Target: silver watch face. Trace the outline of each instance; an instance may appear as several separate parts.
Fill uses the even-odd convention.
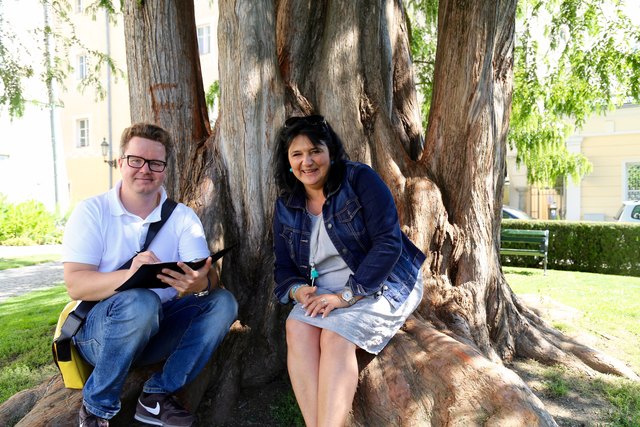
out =
[[[349,289],[344,289],[342,293],[342,298],[346,301],[350,301],[352,298],[353,300],[353,294],[351,290]]]

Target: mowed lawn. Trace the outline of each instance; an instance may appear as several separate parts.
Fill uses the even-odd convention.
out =
[[[586,330],[595,337],[596,348],[598,343],[603,344],[602,350],[611,355],[628,363],[636,373],[640,373],[640,277],[619,276],[577,272],[548,270],[546,277],[541,269],[510,267],[503,267],[506,279],[514,292],[518,295],[533,295],[543,302],[562,304],[575,311],[568,320],[557,320],[551,325],[570,335],[577,332]],[[614,354],[608,353],[608,343]]]

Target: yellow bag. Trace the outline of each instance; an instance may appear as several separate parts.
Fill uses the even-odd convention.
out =
[[[52,345],[53,358],[61,373],[66,388],[77,389],[82,389],[85,383],[94,368],[80,356],[73,343],[71,337],[61,337],[62,327],[70,313],[75,309],[79,302],[77,301],[70,301],[64,308],[59,317],[54,335],[54,339]]]

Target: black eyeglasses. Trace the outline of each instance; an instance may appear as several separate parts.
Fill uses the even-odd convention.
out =
[[[128,166],[138,169],[142,168],[146,162],[149,166],[149,169],[154,172],[163,172],[167,164],[167,162],[159,160],[151,160],[143,158],[138,156],[131,155],[127,155],[122,157],[122,158],[127,160]]]
[[[322,115],[311,115],[307,116],[297,116],[288,118],[285,122],[284,125],[285,128],[289,128],[294,126],[299,123],[301,123],[312,126],[320,126],[327,127],[327,123],[325,119]]]

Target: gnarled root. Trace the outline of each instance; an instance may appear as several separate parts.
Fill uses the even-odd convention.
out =
[[[517,346],[519,354],[548,364],[561,363],[565,364],[570,363],[574,364],[581,363],[598,372],[620,376],[640,382],[640,377],[630,368],[621,361],[566,336],[553,328],[537,314],[532,311],[516,298],[513,298],[521,314],[523,323],[528,326],[517,336]],[[550,357],[550,354],[556,354],[562,352],[563,357]],[[553,346],[555,351],[550,352],[545,347]]]
[[[419,317],[411,316],[405,326],[379,356],[370,361],[361,373],[361,381],[354,405],[353,425],[398,425],[471,426],[475,425],[516,426],[556,426],[555,422],[538,399],[524,382],[513,372],[501,365],[490,361],[472,346],[460,342],[444,334]]]

